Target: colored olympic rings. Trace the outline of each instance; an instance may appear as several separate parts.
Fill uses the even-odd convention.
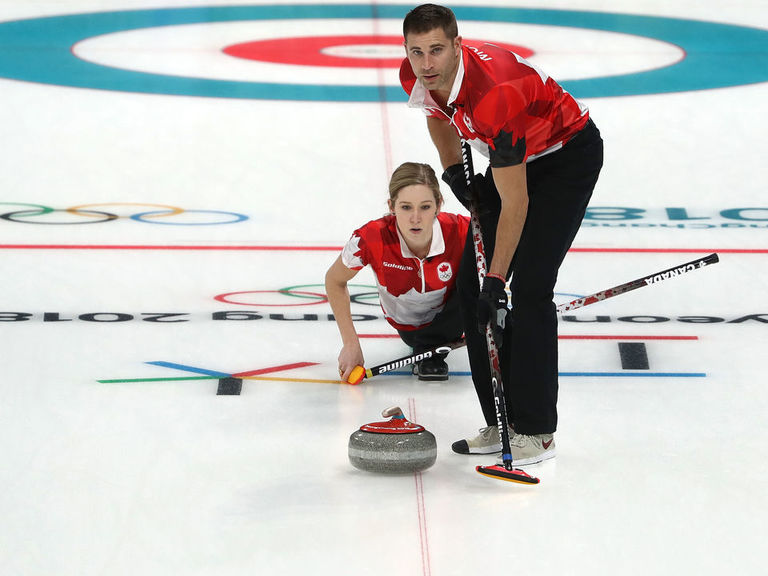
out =
[[[357,293],[350,293],[350,302],[353,303],[371,306],[378,306],[378,292],[375,286],[371,286],[355,284],[347,284],[348,288],[369,288],[373,289],[372,291]],[[286,287],[279,290],[280,293],[301,298],[306,298],[306,296],[299,296],[296,290],[301,288],[324,287],[322,284],[305,284]],[[366,302],[363,300],[376,300],[372,302]]]
[[[195,210],[158,204],[144,203],[118,202],[86,204],[60,209],[37,204],[8,202],[0,202],[0,205],[25,207],[25,209],[0,214],[0,218],[11,222],[27,224],[50,225],[72,225],[101,223],[123,218],[145,223],[181,226],[195,226],[229,224],[240,222],[248,219],[247,215],[237,213],[214,210]],[[148,211],[123,215],[112,212],[90,209],[107,206],[115,207],[136,206],[141,207],[160,208],[161,210]],[[211,217],[204,221],[168,221],[169,218],[186,214],[207,214]],[[77,220],[60,218],[61,213],[70,214],[77,217]]]
[[[83,211],[79,214],[89,217],[97,217],[101,216],[104,218],[75,222],[61,221],[39,222],[32,222],[21,219],[27,217],[34,217],[50,213],[68,211],[66,210],[51,209],[43,206],[44,210],[23,210],[0,214],[0,218],[13,222],[20,223],[26,223],[50,225],[92,224],[105,222],[117,219],[119,215],[97,211]]]
[[[230,224],[239,222],[249,219],[246,215],[231,212],[207,210],[184,210],[185,213],[203,213],[224,215],[235,217],[231,220],[208,222],[185,223],[179,222],[156,221],[151,223],[155,224],[172,225],[207,225]],[[132,219],[143,222],[147,222],[144,218],[168,216],[162,212],[144,212],[146,213],[135,214],[129,217]]]
[[[267,303],[245,302],[234,300],[230,297],[246,294],[284,293],[280,291],[268,290],[253,290],[251,291],[244,291],[234,292],[218,295],[213,298],[216,300],[225,303],[246,306],[259,306],[272,307],[295,306],[308,306],[328,302],[327,296],[323,294],[308,292],[289,293],[288,296],[303,295],[297,297],[314,297],[318,299],[310,302],[289,304],[283,303]]]
[[[67,211],[74,214],[80,214],[83,208],[110,206],[147,206],[166,209],[170,212],[162,215],[166,216],[170,216],[183,213],[185,210],[181,208],[156,204],[132,203],[98,203],[96,204],[87,204],[68,208]]]
[[[213,298],[219,302],[241,306],[258,307],[294,307],[319,305],[328,303],[328,298],[324,291],[324,284],[304,284],[286,287],[276,290],[253,290],[232,292],[218,295]],[[350,291],[350,303],[368,306],[379,306],[378,292],[375,286],[358,284],[347,284]],[[256,300],[250,301],[248,297],[241,298],[242,295],[271,295],[275,301],[267,302]],[[584,296],[580,294],[558,293],[554,296],[561,298],[578,298]],[[281,301],[281,295],[291,298],[309,300],[306,302],[291,302]],[[358,292],[354,292],[350,289],[363,289]],[[301,290],[307,288],[311,290]]]
[[[322,292],[298,290],[302,288],[324,287],[324,284],[307,284],[286,287],[278,290],[260,290],[240,291],[217,295],[213,298],[220,302],[242,306],[277,307],[290,307],[320,305],[328,302],[328,296]],[[369,290],[362,292],[350,294],[350,302],[370,306],[379,306],[378,293],[375,286],[348,284],[348,288],[364,288]],[[285,302],[271,303],[245,301],[240,298],[232,298],[248,294],[271,294],[309,300],[308,302],[289,303]]]

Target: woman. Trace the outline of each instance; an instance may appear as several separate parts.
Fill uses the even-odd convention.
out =
[[[387,320],[398,332],[402,340],[417,353],[459,339],[463,333],[455,287],[456,277],[470,220],[464,216],[439,212],[443,202],[436,175],[430,165],[408,162],[395,169],[390,181],[388,206],[390,214],[366,224],[355,231],[339,256],[326,273],[325,284],[328,297],[342,338],[343,346],[338,357],[339,373],[342,381],[346,381],[355,366],[364,366],[364,357],[352,319],[347,285],[362,268],[370,264],[375,275],[381,306]],[[416,364],[413,370],[420,380],[448,380],[448,368],[443,355],[435,355]]]

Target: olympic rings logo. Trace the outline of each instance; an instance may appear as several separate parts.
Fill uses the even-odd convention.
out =
[[[215,301],[233,305],[252,307],[291,307],[314,306],[328,303],[328,297],[324,290],[324,284],[304,284],[286,287],[276,290],[255,290],[231,292],[214,296]],[[380,306],[377,286],[360,284],[347,284],[351,303],[366,306]],[[583,297],[583,294],[555,292],[556,297],[573,299]]]
[[[0,205],[22,207],[23,209],[0,214],[0,218],[15,223],[46,225],[69,225],[96,224],[124,218],[148,224],[183,226],[197,226],[231,224],[247,220],[248,216],[239,213],[213,210],[194,210],[159,204],[120,202],[85,204],[62,209],[36,204],[8,202],[0,202]],[[104,207],[127,207],[153,208],[153,210],[124,215],[101,210]],[[195,218],[183,218],[184,214],[206,215],[200,221]]]
[[[328,298],[324,291],[324,284],[302,284],[283,288],[276,290],[259,290],[232,292],[215,296],[214,299],[220,302],[235,305],[254,307],[291,307],[319,305],[328,303]],[[368,306],[379,306],[378,292],[375,286],[356,284],[348,284],[348,288],[362,289],[357,292],[350,291],[350,303]],[[296,302],[295,299],[304,300],[303,302]],[[261,295],[252,298],[251,295]]]

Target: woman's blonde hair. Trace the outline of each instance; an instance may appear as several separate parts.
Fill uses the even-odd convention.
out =
[[[421,184],[427,186],[433,193],[437,209],[442,206],[443,200],[438,180],[434,171],[430,165],[426,164],[411,162],[402,163],[393,173],[389,185],[389,203],[391,208],[394,204],[400,191],[404,188],[408,186]]]

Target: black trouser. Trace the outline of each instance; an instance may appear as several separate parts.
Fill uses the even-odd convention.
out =
[[[518,247],[509,270],[512,309],[499,353],[508,420],[518,433],[527,435],[553,433],[557,426],[558,368],[557,316],[553,296],[559,268],[579,228],[603,163],[603,143],[598,129],[591,120],[563,149],[528,163],[526,168],[529,202],[527,216]],[[458,277],[462,314],[473,381],[487,425],[496,425],[495,403],[490,380],[490,370],[485,336],[477,328],[478,277],[471,233],[467,239]],[[481,191],[479,214],[488,266],[492,258],[501,203],[489,168],[486,174],[487,189]]]
[[[454,290],[442,310],[438,313],[430,324],[412,331],[398,330],[399,335],[405,344],[413,348],[416,354],[428,349],[459,340],[462,336],[464,329],[459,309],[459,300],[458,291]]]

